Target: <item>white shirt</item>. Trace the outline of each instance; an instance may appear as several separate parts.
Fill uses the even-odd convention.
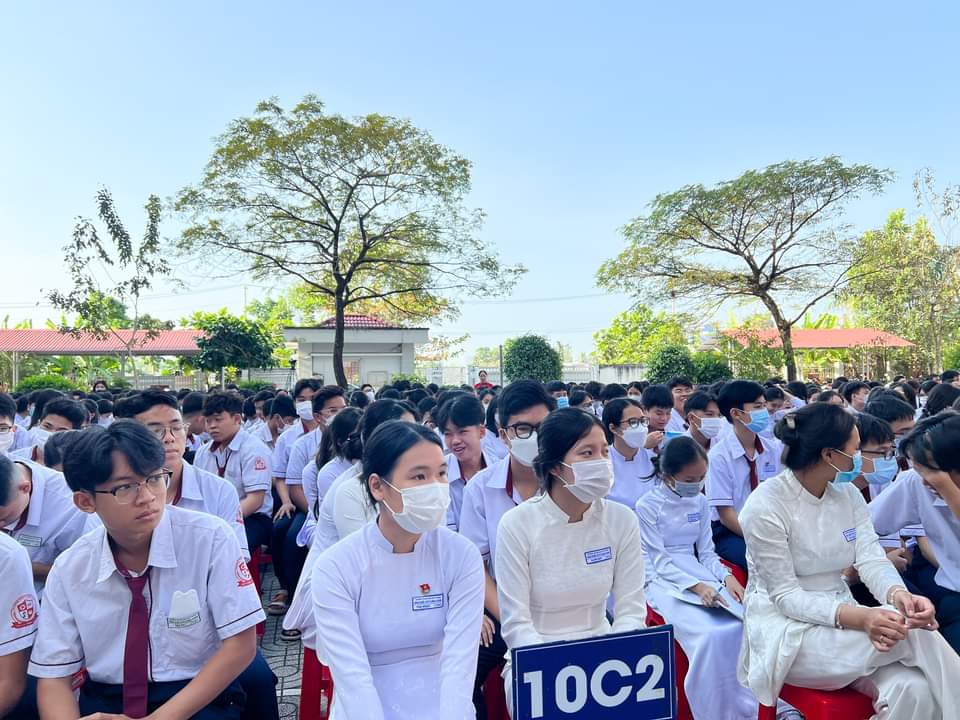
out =
[[[365,485],[360,479],[362,467],[358,464],[354,474],[347,480],[339,485],[336,489],[333,507],[333,517],[338,537],[342,539],[360,529],[377,515],[377,510],[371,500]]]
[[[637,501],[636,506],[645,556],[646,579],[648,583],[654,582],[679,591],[686,590],[700,582],[711,584],[721,583],[730,573],[716,554],[713,542],[709,508],[706,497],[702,494],[684,499],[661,482],[656,487]]]
[[[545,493],[521,504],[504,515],[498,528],[496,559],[502,635],[508,649],[558,640],[570,640],[638,629],[645,625],[644,573],[639,526],[634,512],[618,503],[598,499],[588,509],[580,522],[570,523],[567,515]],[[612,628],[606,617],[607,597],[613,593],[615,618]]]
[[[735,431],[720,437],[711,447],[708,454],[709,462],[706,484],[706,496],[711,507],[733,507],[739,513],[751,492],[749,464],[743,447]],[[763,452],[755,452],[755,459],[758,484],[780,473],[781,442],[757,436]],[[719,520],[719,516],[715,508],[712,513],[712,520]]]
[[[272,517],[273,500],[271,492],[270,451],[263,443],[241,428],[226,447],[219,445],[215,448],[212,440],[201,447],[194,457],[194,466],[223,478],[233,484],[241,501],[248,493],[264,490],[264,498],[257,512]]]
[[[150,682],[187,680],[195,677],[221,646],[222,641],[266,619],[234,532],[220,519],[210,515],[167,506],[152,536],[148,562],[150,578],[144,593],[150,610]],[[85,666],[92,680],[115,685],[123,682],[123,659],[131,594],[127,583],[118,572],[105,528],[100,528],[83,536],[53,564],[45,589],[41,622],[28,671],[35,677],[56,678],[70,676]]]
[[[290,452],[295,442],[307,432],[303,420],[299,420],[283,431],[276,441],[273,451],[272,464],[272,477],[285,478]]]
[[[955,516],[946,502],[926,487],[917,471],[911,470],[903,473],[876,498],[868,506],[876,531],[881,534],[895,533],[906,526],[921,524],[940,566],[935,575],[937,585],[956,592],[960,592],[960,520]]]
[[[353,466],[352,462],[341,457],[334,457],[321,468],[317,468],[316,460],[309,462],[304,469],[302,479],[304,492],[308,505],[307,516],[297,538],[298,546],[310,548],[318,520],[319,506],[334,480]]]
[[[451,452],[447,457],[447,479],[450,489],[450,504],[447,511],[447,527],[456,533],[459,529],[460,514],[463,501],[464,489],[468,482],[462,475],[458,458]],[[481,455],[484,466],[480,472],[498,463],[500,459],[481,450]],[[474,477],[480,474],[478,472]]]
[[[749,580],[744,598],[745,630],[738,675],[742,683],[752,689],[762,703],[773,704],[802,644],[804,631],[813,624],[833,627],[840,604],[856,604],[840,573],[852,565],[874,597],[884,603],[890,588],[904,584],[879,543],[867,506],[858,489],[853,484],[828,484],[821,499],[807,492],[788,468],[779,474],[765,481],[749,496],[738,517],[746,540]]]
[[[339,488],[349,481],[359,485],[358,478],[362,469],[361,464],[357,462],[345,471],[333,481],[329,489],[320,504],[316,528],[313,539],[313,545],[320,544],[320,548],[324,550],[332,546],[340,539],[335,518],[335,507]]]
[[[0,586],[0,612],[4,622],[0,622],[0,657],[12,654],[30,647],[33,643],[38,629],[39,604],[35,592],[30,559],[25,549],[4,533],[0,533],[0,577],[4,578]]]
[[[670,418],[665,428],[665,431],[677,432],[684,433],[687,429],[686,421],[682,414],[672,407]]]
[[[253,432],[254,436],[261,441],[272,451],[275,449],[275,440],[267,422],[262,422]]]
[[[633,509],[639,499],[651,490],[655,484],[654,467],[649,454],[642,448],[638,449],[632,460],[628,460],[611,444],[609,448],[609,454],[612,464],[614,475],[614,484],[607,498]]]
[[[14,417],[14,424],[20,428],[25,430],[29,428],[29,426],[31,419],[31,415],[21,416],[17,414]]]
[[[312,587],[319,653],[331,670],[335,689],[333,716],[339,719],[388,720],[473,720],[475,714],[472,697],[477,661],[477,647],[483,613],[484,576],[478,551],[468,540],[441,527],[422,535],[411,553],[397,554],[374,522],[323,553],[314,568]]]
[[[322,428],[318,427],[312,431],[298,438],[291,447],[285,474],[286,485],[301,485],[303,473],[305,466],[315,459],[322,435]]]
[[[501,459],[509,456],[509,449],[497,434],[487,429],[481,441],[481,448],[485,455]]]
[[[195,435],[188,433],[186,441],[186,448],[187,450],[196,452],[206,443],[210,441],[210,437],[208,433],[204,432],[197,435]]]

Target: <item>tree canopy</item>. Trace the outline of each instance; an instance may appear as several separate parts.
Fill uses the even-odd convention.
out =
[[[504,346],[503,372],[509,382],[522,379],[532,379],[542,382],[547,382],[561,379],[562,371],[562,362],[559,354],[544,337],[534,335],[526,335],[507,340]]]
[[[594,334],[597,360],[603,364],[630,364],[647,365],[652,354],[665,345],[674,344],[682,344],[686,342],[687,329],[692,323],[692,318],[684,315],[661,312],[655,313],[645,305],[638,305],[617,315],[609,327]]]
[[[194,366],[204,370],[215,371],[229,367],[242,369],[270,367],[273,363],[273,352],[279,341],[260,323],[231,315],[225,309],[216,313],[198,312],[194,313],[189,320],[190,325],[203,332],[196,340],[200,352],[193,361]]]

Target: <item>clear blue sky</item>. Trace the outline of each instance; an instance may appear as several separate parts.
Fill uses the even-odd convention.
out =
[[[930,165],[942,181],[960,182],[960,99],[956,93],[960,16],[956,3],[831,2],[645,3],[410,3],[98,2],[6,4],[0,29],[0,229],[6,275],[0,295],[0,315],[43,321],[53,311],[34,305],[50,287],[67,287],[60,252],[77,215],[94,213],[93,194],[101,184],[113,190],[129,228],[141,232],[142,204],[150,192],[165,198],[199,177],[215,137],[233,117],[251,113],[258,100],[276,95],[287,105],[312,92],[343,115],[377,112],[408,118],[474,162],[472,203],[489,214],[482,236],[509,262],[521,262],[530,269],[507,303],[471,302],[444,333],[471,333],[468,350],[533,330],[588,352],[592,334],[631,304],[626,296],[601,296],[593,281],[598,265],[623,247],[617,228],[642,211],[653,195],[693,182],[711,183],[780,160],[839,154],[845,159],[894,169],[899,179],[884,196],[853,205],[848,219],[861,229],[881,224],[889,209],[913,206],[910,181],[917,168]],[[157,287],[147,310],[176,320],[194,309],[242,308],[243,288],[189,276],[187,293]],[[667,301],[650,297],[648,304],[668,310]],[[250,286],[249,299],[267,291]]]

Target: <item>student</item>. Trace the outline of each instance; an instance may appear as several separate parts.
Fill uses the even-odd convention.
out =
[[[841,392],[845,401],[852,410],[857,413],[864,412],[870,388],[865,382],[855,380],[847,383],[843,386]]]
[[[784,392],[789,394],[788,400],[793,407],[797,409],[806,405],[808,393],[806,385],[802,381],[796,380],[787,383],[783,388]]]
[[[732,431],[723,435],[709,451],[709,469],[706,481],[706,494],[712,510],[713,537],[717,554],[742,568],[746,567],[745,546],[738,516],[750,493],[764,481],[780,472],[780,443],[775,439],[768,440],[760,435],[769,424],[769,412],[766,407],[763,387],[757,383],[744,380],[734,380],[725,385],[718,398],[719,411],[733,427]]]
[[[960,387],[950,384],[939,384],[930,392],[924,405],[920,413],[920,418],[926,418],[934,416],[946,408],[951,407],[960,396]]]
[[[244,526],[249,552],[254,553],[270,539],[273,501],[270,491],[269,449],[261,442],[241,428],[241,416],[242,400],[238,394],[228,391],[218,391],[207,396],[204,404],[203,413],[211,439],[197,451],[193,465],[225,479],[233,485],[240,499],[240,510],[244,520]]]
[[[15,402],[7,393],[0,393],[0,455],[4,454],[13,449],[15,441],[16,435],[21,432],[27,435],[28,431],[19,426],[17,419],[18,416],[19,400]]]
[[[959,386],[960,386],[960,371],[950,369],[941,373],[940,378],[941,383],[953,384]]]
[[[318,381],[311,378],[298,380],[294,388],[294,399],[298,420],[277,439],[272,456],[272,485],[283,502],[288,492],[285,487],[286,473],[289,462],[290,453],[295,442],[301,437],[318,428],[318,422],[314,415],[312,400],[315,394],[320,391],[321,387]]]
[[[498,396],[494,396],[485,411],[485,422],[486,432],[483,437],[481,444],[481,448],[484,455],[497,459],[502,459],[508,456],[509,450],[507,446],[502,440],[500,436],[500,430],[498,422],[498,414],[499,400]]]
[[[744,589],[714,552],[707,500],[702,491],[707,470],[707,452],[691,437],[681,437],[670,442],[658,458],[660,482],[636,503],[645,558],[647,603],[674,626],[674,632],[690,663],[684,686],[693,716],[699,718],[755,719],[759,704],[752,693],[738,682],[733,658],[741,643],[742,621],[719,607],[742,601]],[[693,593],[701,599],[699,606],[678,598],[685,592]]]
[[[904,439],[900,448],[912,462],[915,472],[904,473],[870,504],[870,512],[878,534],[890,533],[911,525],[922,525],[935,560],[923,570],[913,565],[905,576],[918,591],[931,599],[936,609],[941,632],[955,651],[960,652],[960,415],[950,410],[924,420]]]
[[[497,531],[501,518],[509,510],[537,494],[540,485],[532,465],[538,450],[537,436],[540,425],[556,405],[555,399],[547,393],[543,385],[533,380],[521,380],[509,384],[497,399],[501,437],[509,449],[508,457],[480,472],[466,486],[460,518],[460,533],[477,545],[485,564],[484,617],[474,689],[474,702],[479,720],[486,720],[486,708],[482,687],[490,671],[501,663],[507,650],[500,631],[500,610],[497,596],[495,563]]]
[[[867,508],[852,481],[861,471],[860,439],[851,414],[836,406],[816,402],[782,419],[775,432],[785,445],[784,462],[787,469],[759,486],[746,502],[740,517],[748,548],[749,580],[745,601],[745,629],[738,676],[765,705],[774,703],[784,683],[830,691],[853,683],[873,698],[877,717],[925,720],[960,717],[960,659],[937,632],[933,606],[928,599],[908,592],[880,546]],[[886,605],[868,609],[856,603],[840,573],[851,564],[876,599]]]
[[[708,451],[714,443],[728,426],[726,422],[721,416],[716,397],[704,391],[697,391],[690,395],[685,402],[683,410],[684,416],[688,429],[687,434],[692,438],[703,448]]]
[[[376,520],[322,554],[313,571],[312,589],[320,654],[330,668],[334,684],[333,711],[336,717],[409,720],[466,720],[475,716],[471,698],[477,659],[476,645],[483,613],[483,573],[479,553],[470,541],[443,527],[449,498],[445,460],[437,435],[420,425],[393,421],[380,426],[364,446],[362,477],[370,495],[370,502],[380,509]]]
[[[293,400],[286,396],[278,396],[270,400],[265,401],[263,408],[266,419],[256,435],[272,452],[280,436],[297,422],[298,418]]]
[[[644,628],[646,612],[643,588],[644,576],[639,527],[635,514],[623,505],[603,499],[612,488],[613,476],[605,434],[599,419],[570,407],[552,412],[540,425],[537,456],[534,466],[544,492],[504,514],[497,532],[496,564],[503,639],[509,649],[559,640],[572,640]],[[512,674],[509,655],[503,676],[509,704],[512,694]],[[607,601],[612,593],[614,621],[611,625],[606,616]]]
[[[322,386],[313,396],[311,402],[315,427],[295,440],[291,446],[284,479],[290,502],[281,507],[281,512],[288,510],[290,514],[303,515],[307,509],[307,502],[302,486],[302,474],[304,469],[316,455],[324,430],[346,406],[345,392],[341,387],[333,385]],[[281,493],[282,498],[287,493]],[[302,517],[299,522],[302,526]]]
[[[114,416],[114,404],[111,400],[105,399],[101,399],[97,401],[97,406],[99,417],[98,424],[102,427],[108,427],[113,422]]]
[[[360,388],[361,392],[367,395],[368,399],[372,402],[376,400],[376,394],[375,390],[371,384],[365,382]],[[434,394],[436,391],[434,389]]]
[[[626,397],[631,398],[639,402],[641,398],[643,391],[645,388],[641,382],[631,382],[626,389]]]
[[[196,392],[189,392],[181,400],[181,410],[184,421],[187,425],[186,447],[188,454],[187,459],[193,462],[195,454],[205,442],[209,441],[210,437],[206,430],[206,423],[203,414],[203,408],[206,397],[206,393]]]
[[[565,407],[569,405],[568,391],[566,385],[562,382],[558,380],[545,383],[546,390],[557,402],[557,407]]]
[[[224,522],[213,516],[164,505],[169,474],[164,471],[165,451],[156,436],[138,423],[123,419],[107,429],[90,428],[77,440],[65,462],[65,478],[81,511],[98,514],[104,526],[85,535],[59,557],[48,577],[39,629],[30,662],[30,673],[39,678],[38,699],[42,718],[71,720],[99,712],[142,718],[162,706],[171,717],[210,719],[239,718],[244,696],[235,679],[253,660],[256,649],[255,625],[265,618],[236,537]],[[72,675],[84,668],[88,677],[76,698],[71,685]]]
[[[0,589],[0,606],[5,610],[4,622],[0,623],[0,716],[9,720],[30,720],[36,717],[36,710],[32,707],[36,693],[27,693],[33,697],[24,697],[27,686],[27,668],[31,647],[37,634],[39,605],[31,575],[29,556],[24,548],[4,533],[0,533],[0,575],[3,579]],[[4,501],[3,490],[0,486],[0,502]],[[0,463],[9,461],[0,456]]]
[[[268,415],[264,411],[264,406],[267,401],[271,400],[275,397],[275,393],[272,390],[266,389],[260,391],[253,395],[254,406],[256,414],[256,418],[262,422],[266,422]]]
[[[433,413],[437,407],[437,400],[431,396],[420,401],[417,406],[422,418],[421,423],[429,429],[436,430],[436,424],[433,418]]]
[[[614,477],[613,486],[607,499],[633,508],[639,498],[652,489],[655,470],[648,454],[644,449],[647,439],[647,419],[639,402],[630,398],[618,398],[606,404],[603,409],[602,423],[607,442]]]
[[[668,430],[668,426],[672,417],[674,398],[667,385],[655,384],[645,388],[641,397],[641,403],[647,419],[648,436],[645,445],[647,451],[651,458],[656,455],[665,444],[666,440],[671,437],[679,436],[684,430]]]
[[[106,392],[108,389],[106,381],[102,379],[96,379],[92,386],[92,393]]]
[[[437,415],[437,425],[443,437],[443,445],[451,452],[447,457],[448,464],[446,475],[451,499],[447,520],[447,527],[454,531],[458,531],[465,487],[480,471],[496,463],[498,458],[485,456],[482,450],[482,441],[486,432],[484,411],[479,401],[475,397],[464,396],[455,398],[442,405]]]
[[[570,401],[570,406],[575,407],[592,412],[594,399],[585,391],[581,389],[577,389],[572,392],[569,399]]]
[[[57,397],[44,404],[37,423],[30,431],[30,439],[31,445],[9,453],[11,458],[27,460],[43,465],[43,445],[52,434],[69,430],[80,430],[87,419],[87,410],[80,402],[61,397]]]
[[[916,423],[915,418],[915,409],[899,396],[888,391],[883,391],[870,399],[866,405],[864,411],[871,415],[878,417],[888,422],[895,435],[895,444],[898,449],[902,440],[912,430]]]
[[[684,433],[687,428],[685,417],[683,410],[686,400],[694,391],[693,384],[688,378],[681,376],[677,376],[672,378],[668,381],[667,386],[670,391],[673,403],[671,410],[670,418],[665,429],[674,432]]]
[[[842,396],[837,392],[833,390],[827,390],[817,393],[814,397],[814,402],[820,402],[837,405],[841,407],[845,407],[845,402]]]
[[[253,397],[247,397],[243,400],[242,409],[242,418],[243,416],[242,428],[248,432],[254,432],[260,423]]]
[[[29,405],[30,403],[29,394],[23,394],[16,398],[16,412],[14,418],[14,423],[20,428],[27,430],[30,424],[30,412]]]

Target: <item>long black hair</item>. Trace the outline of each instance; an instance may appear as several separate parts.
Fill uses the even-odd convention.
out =
[[[574,445],[592,431],[594,427],[602,427],[602,423],[595,415],[573,407],[557,409],[550,413],[541,424],[537,434],[538,442],[538,453],[533,466],[542,487],[548,490],[552,483],[552,471],[563,462],[564,457]]]
[[[345,446],[351,435],[357,428],[363,414],[361,410],[355,407],[347,407],[337,413],[329,425],[324,429],[316,456],[316,465],[318,470],[335,457],[344,457]]]
[[[856,427],[854,417],[839,405],[824,403],[811,403],[787,415],[776,424],[773,434],[785,444],[783,464],[791,470],[800,470],[813,466],[820,461],[822,451],[826,449],[838,450],[844,447]]]

